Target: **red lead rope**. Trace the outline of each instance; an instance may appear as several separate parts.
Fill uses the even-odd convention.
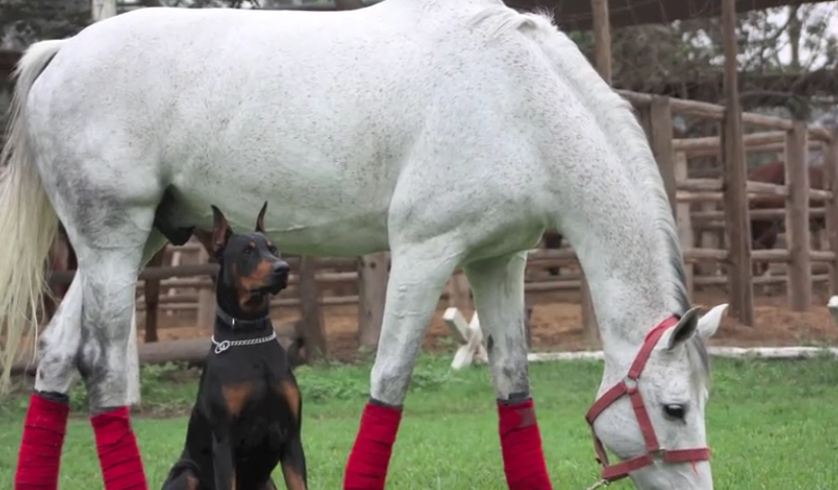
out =
[[[624,478],[634,471],[653,464],[657,455],[666,463],[680,463],[710,460],[710,448],[701,448],[677,450],[661,450],[643,399],[638,387],[638,381],[653,350],[665,331],[678,324],[679,318],[673,315],[662,322],[648,333],[625,379],[613,386],[597,399],[586,415],[586,419],[591,428],[597,460],[603,466],[602,479],[610,482]],[[633,410],[645,442],[646,454],[626,460],[610,466],[607,454],[594,429],[594,421],[603,411],[625,395],[629,396]]]

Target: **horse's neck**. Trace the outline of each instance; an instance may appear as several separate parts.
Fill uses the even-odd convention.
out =
[[[642,165],[656,165],[652,162],[627,164],[626,155],[601,147],[601,155],[590,155],[590,164],[602,166],[593,173],[599,181],[585,186],[575,185],[576,210],[572,216],[562,216],[560,228],[577,253],[590,289],[606,357],[620,365],[633,356],[648,331],[671,314],[683,313],[686,302],[682,273],[680,253],[668,204],[662,194],[662,187],[652,179],[638,174],[647,170]]]
[[[576,103],[562,104],[563,114],[555,116],[553,132],[564,135],[560,145],[544,153],[556,155],[548,185],[557,190],[554,195],[558,229],[568,238],[579,258],[589,284],[606,356],[620,357],[626,351],[635,351],[648,330],[672,313],[679,313],[685,304],[680,253],[673,218],[653,156],[643,133],[629,107],[605,84],[571,40],[551,27],[539,24],[535,38],[550,61],[562,92]]]
[[[680,309],[673,295],[672,277],[668,275],[669,252],[655,242],[658,238],[656,230],[652,229],[624,230],[628,236],[619,237],[619,231],[612,235],[614,240],[603,241],[580,248],[575,247],[587,279],[605,353],[616,360],[631,356],[642,341],[647,332],[659,322]],[[609,225],[598,224],[591,226],[590,233],[596,228]]]
[[[672,283],[674,279],[665,268],[668,264],[669,254],[664,248],[654,243],[659,236],[653,226],[634,229],[623,227],[618,223],[604,221],[597,223],[591,222],[583,233],[602,236],[598,231],[611,232],[610,239],[591,242],[583,239],[584,246],[574,248],[584,270],[594,308],[605,358],[605,364],[601,389],[606,389],[625,375],[647,332],[673,313],[682,313],[674,296]],[[569,241],[573,244],[573,236],[568,236]]]

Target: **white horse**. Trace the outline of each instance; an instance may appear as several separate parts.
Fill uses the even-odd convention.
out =
[[[146,9],[94,24],[71,39],[38,43],[29,49],[19,67],[14,120],[4,158],[8,165],[0,196],[0,322],[4,326],[6,372],[22,334],[28,333],[41,285],[44,258],[60,220],[78,256],[79,270],[55,318],[41,337],[36,391],[66,395],[78,369],[87,385],[92,411],[131,404],[130,342],[137,271],[166,241],[212,227],[211,203],[223,208],[233,226],[246,227],[264,200],[272,202],[268,234],[285,253],[354,256],[390,249],[392,264],[381,336],[371,379],[371,398],[388,407],[403,404],[416,356],[445,281],[459,264],[465,267],[487,338],[491,370],[498,400],[520,399],[529,393],[523,321],[525,254],[548,228],[558,228],[575,248],[590,284],[606,358],[601,391],[623,378],[647,331],[672,314],[685,315],[659,342],[639,383],[662,448],[705,447],[706,357],[704,342],[719,326],[721,308],[699,320],[689,309],[675,226],[653,156],[628,104],[604,83],[572,42],[543,16],[516,13],[497,0],[386,0],[370,8],[342,13]],[[598,437],[622,459],[647,453],[629,402],[623,398],[605,410],[594,426]],[[713,488],[708,461],[670,464],[657,460],[630,475],[640,488]]]

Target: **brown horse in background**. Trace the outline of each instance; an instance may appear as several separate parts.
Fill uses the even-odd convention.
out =
[[[770,249],[775,247],[780,232],[784,226],[784,217],[775,218],[760,218],[751,220],[752,249]],[[783,161],[775,161],[749,170],[749,180],[781,185],[785,185],[785,166]],[[762,196],[750,201],[750,210],[765,209],[785,208],[785,196]],[[824,189],[824,170],[822,165],[809,166],[809,173],[810,187],[816,189]],[[812,217],[810,227],[811,231],[819,231],[825,227],[825,217]],[[816,206],[818,202],[810,202],[810,206]]]

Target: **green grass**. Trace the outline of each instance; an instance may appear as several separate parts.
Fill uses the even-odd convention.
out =
[[[800,362],[716,361],[707,429],[714,452],[713,469],[717,489],[838,489],[838,362],[821,359]],[[455,373],[447,369],[447,359],[425,357],[417,367],[390,469],[388,489],[504,489],[504,484],[496,426],[495,404],[487,370],[481,367]],[[594,482],[598,469],[593,459],[589,432],[583,418],[600,378],[600,364],[580,362],[531,365],[531,376],[549,469],[557,488],[582,489]],[[304,440],[312,489],[339,489],[343,466],[356,433],[360,412],[366,400],[368,366],[330,366],[297,370],[304,397]],[[186,418],[170,414],[181,413],[194,399],[196,375],[170,366],[144,370],[144,414],[133,418],[152,488],[158,488],[182,447]],[[82,415],[71,421],[64,451],[61,488],[65,490],[102,488],[89,423]],[[25,394],[5,400],[0,407],[0,482],[11,482],[25,407]],[[82,390],[75,391],[72,404],[79,409],[84,404]],[[632,488],[627,482],[610,488]]]

